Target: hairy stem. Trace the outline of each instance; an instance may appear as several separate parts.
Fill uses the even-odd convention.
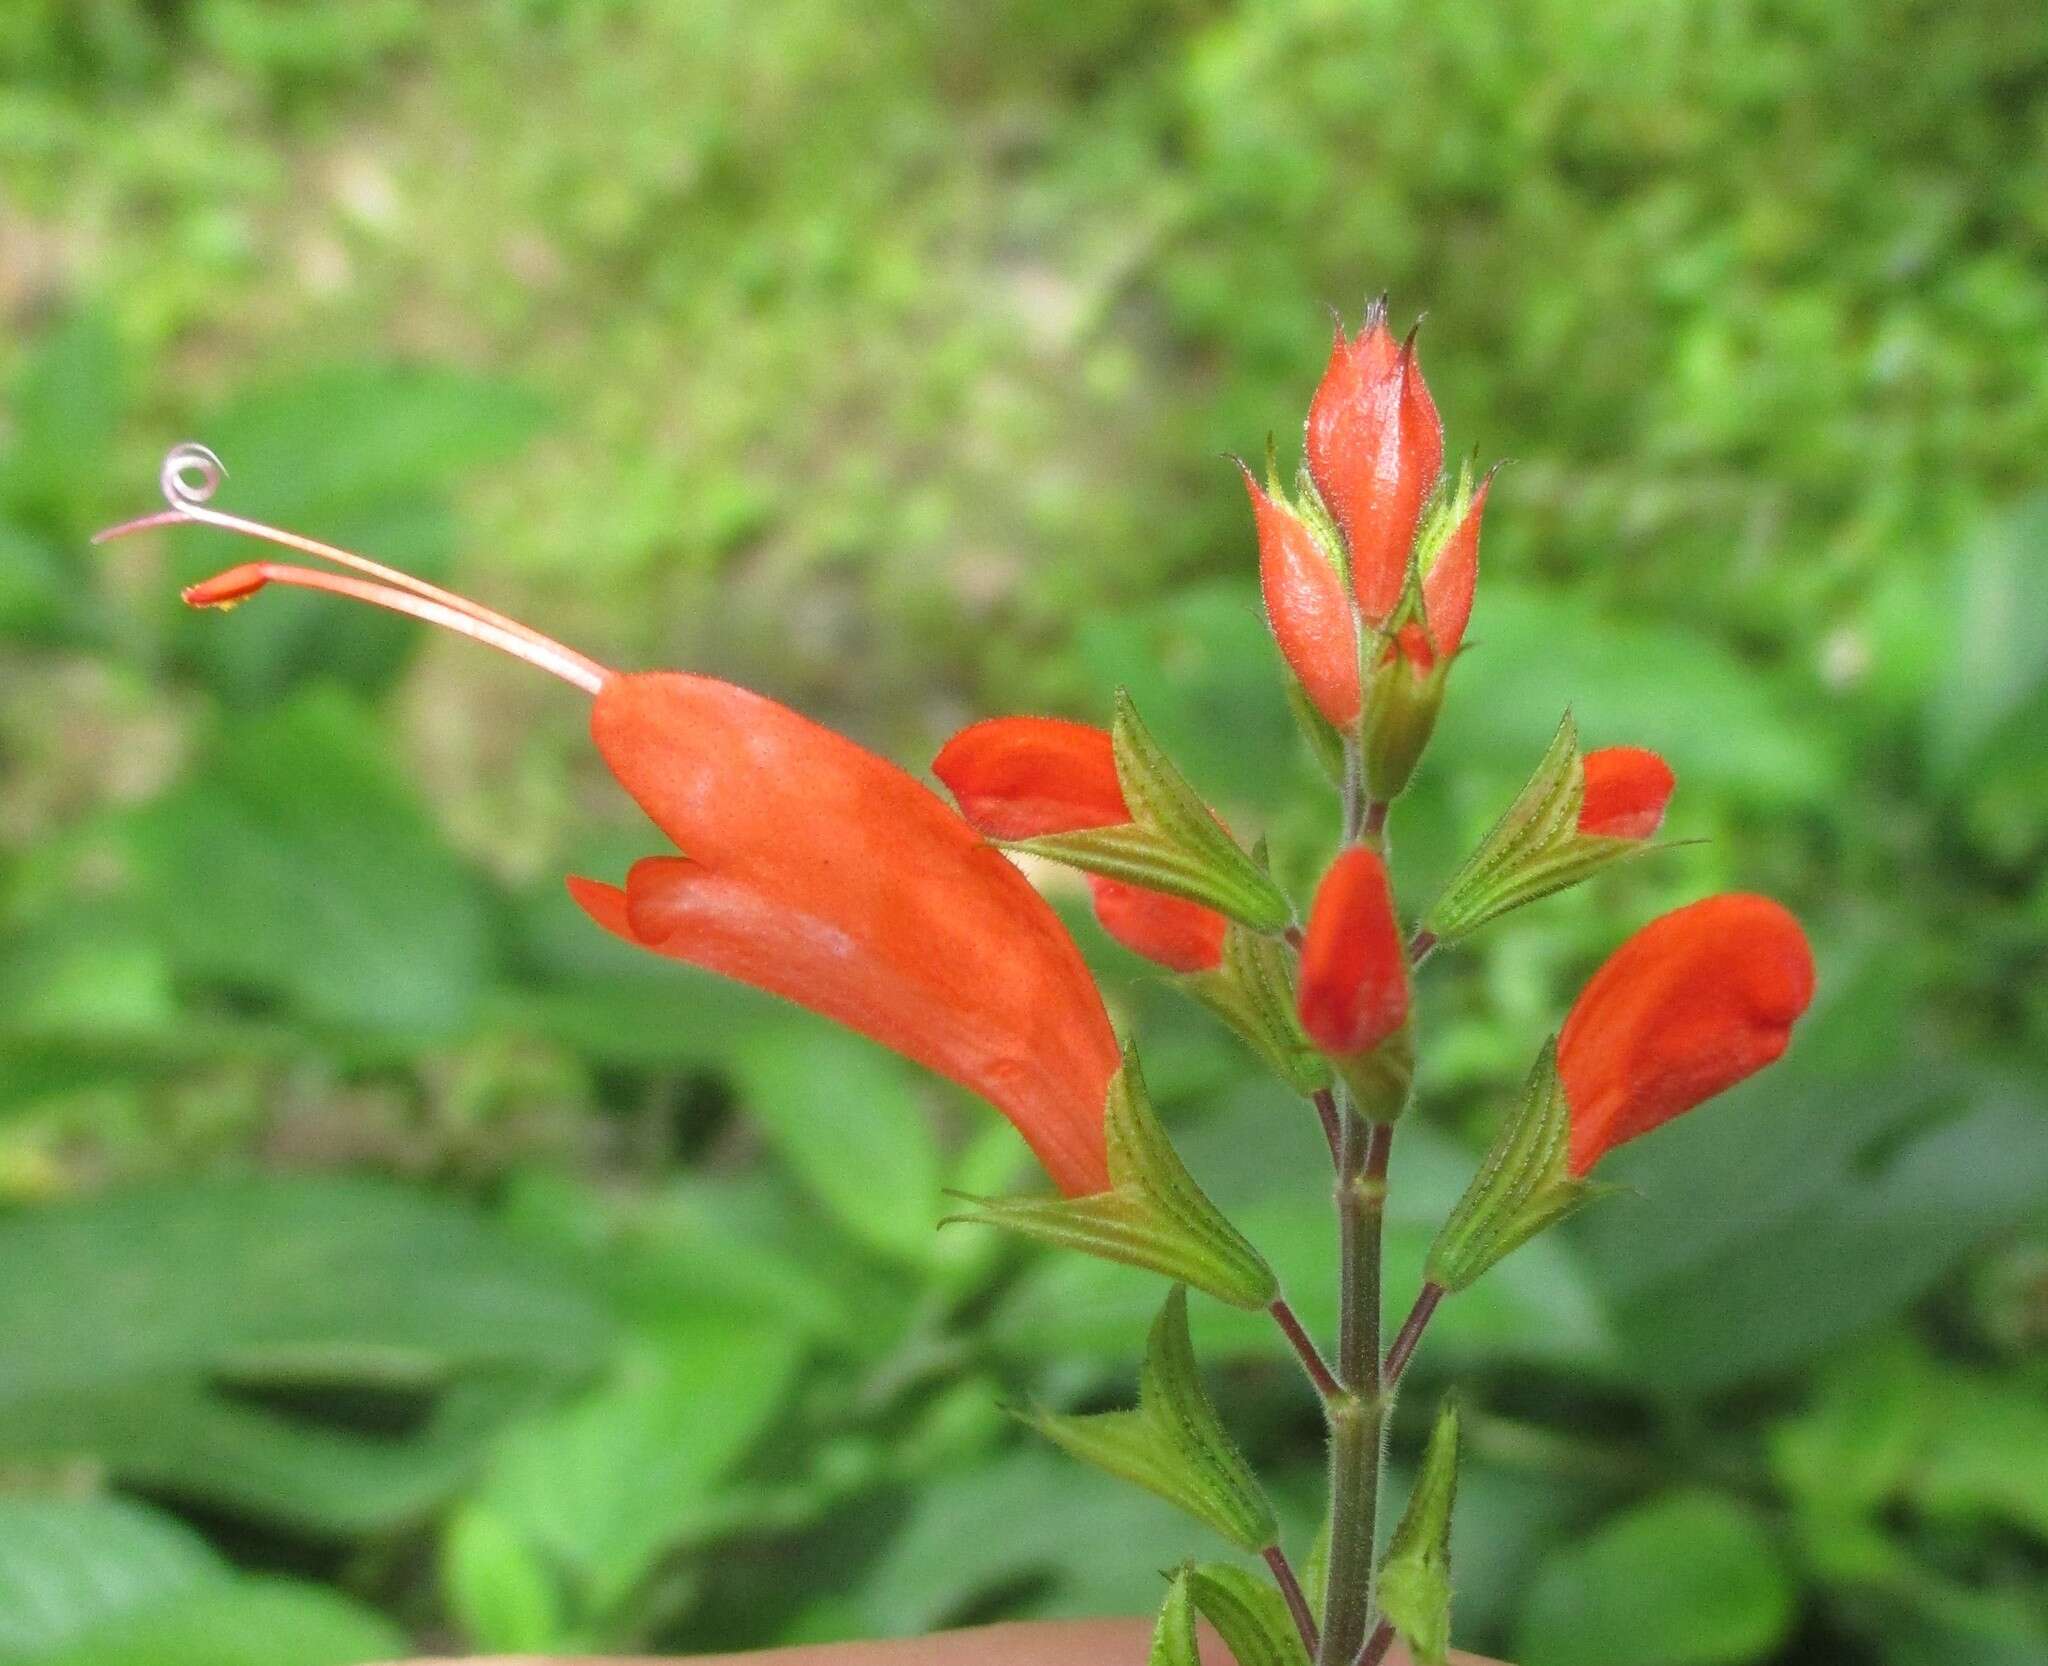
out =
[[[1337,1374],[1343,1393],[1329,1404],[1331,1541],[1319,1663],[1323,1666],[1349,1666],[1364,1640],[1370,1613],[1384,1426],[1380,1381],[1381,1252],[1391,1123],[1368,1123],[1347,1103],[1336,1197],[1340,1232],[1340,1328]]]
[[[1447,1291],[1443,1286],[1433,1283],[1424,1283],[1409,1314],[1388,1351],[1382,1371],[1382,1382],[1385,1392],[1391,1396],[1409,1362],[1422,1335]]]
[[[1268,1307],[1325,1404],[1342,1395],[1343,1390],[1316,1344],[1309,1335],[1291,1306],[1283,1297],[1277,1297]]]
[[[1264,1552],[1264,1558],[1282,1594],[1306,1650],[1313,1657],[1321,1647],[1317,1624],[1310,1611],[1306,1596],[1291,1564],[1281,1548],[1275,1544]]]

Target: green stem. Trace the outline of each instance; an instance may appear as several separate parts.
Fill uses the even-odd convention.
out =
[[[1370,1616],[1384,1427],[1380,1379],[1380,1335],[1382,1228],[1392,1124],[1366,1122],[1347,1102],[1336,1196],[1340,1233],[1340,1332],[1336,1372],[1343,1393],[1329,1404],[1330,1440],[1331,1533],[1321,1648],[1317,1657],[1322,1666],[1350,1666],[1364,1641]]]

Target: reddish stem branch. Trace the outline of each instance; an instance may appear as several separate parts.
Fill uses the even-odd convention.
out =
[[[1390,1392],[1397,1385],[1438,1306],[1447,1292],[1443,1286],[1425,1282],[1387,1354],[1381,1375],[1383,1392]]]
[[[1342,1126],[1333,1093],[1328,1088],[1317,1090],[1312,1097],[1334,1163],[1342,1163]]]
[[[1320,1646],[1320,1635],[1302,1587],[1289,1561],[1281,1547],[1274,1545],[1266,1549],[1263,1555],[1283,1596],[1308,1655],[1312,1660]]]
[[[1356,1660],[1356,1666],[1379,1666],[1386,1657],[1394,1640],[1394,1631],[1391,1623],[1383,1620],[1363,1646]]]
[[[1321,1397],[1327,1403],[1344,1392],[1321,1352],[1284,1297],[1276,1297],[1269,1308]]]

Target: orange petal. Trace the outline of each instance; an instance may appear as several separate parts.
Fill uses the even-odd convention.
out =
[[[1559,1039],[1558,1062],[1570,1111],[1569,1169],[1582,1177],[1607,1152],[1733,1086],[1781,1056],[1814,991],[1815,972],[1810,947],[1796,919],[1778,903],[1760,895],[1717,895],[1664,915],[1630,937],[1589,981],[1570,1012]]]
[[[1088,879],[1098,920],[1106,932],[1125,947],[1180,974],[1212,970],[1221,963],[1228,923],[1224,916],[1200,904],[1090,873]]]
[[[1656,753],[1645,748],[1621,746],[1596,750],[1584,756],[1584,792],[1577,827],[1580,833],[1595,836],[1634,839],[1647,839],[1660,828],[1676,779],[1669,765]]]
[[[968,822],[990,839],[1021,839],[1120,824],[1131,820],[1118,780],[1110,734],[1101,728],[1057,719],[1023,716],[987,719],[956,734],[934,759],[933,772],[954,796]]]
[[[1345,730],[1357,721],[1361,705],[1358,640],[1352,602],[1339,571],[1300,518],[1271,499],[1246,470],[1245,483],[1253,505],[1259,546],[1261,585],[1269,622],[1284,658],[1317,709],[1332,725]]]
[[[1307,462],[1316,486],[1346,539],[1357,596],[1368,620],[1382,621],[1399,599],[1422,507],[1442,468],[1443,429],[1410,342],[1397,345],[1385,325],[1384,303],[1375,303],[1357,337],[1347,341],[1340,326],[1327,369],[1310,407],[1306,437]]]
[[[990,1100],[1018,1127],[1064,1192],[1081,1195],[1107,1187],[1102,1108],[1119,1050],[1097,990],[1064,927],[1018,871],[936,796],[895,766],[775,702],[714,679],[668,673],[613,677],[594,700],[592,734],[615,776],[689,859],[657,858],[635,864],[625,889],[625,929],[641,945],[778,994],[861,1032]],[[580,881],[571,888],[601,926],[618,930],[617,891]]]
[[[1297,999],[1302,1028],[1324,1053],[1345,1058],[1369,1051],[1402,1027],[1409,1012],[1408,964],[1383,860],[1370,846],[1355,845],[1338,856],[1318,887],[1301,951]]]
[[[1472,611],[1476,590],[1481,522],[1492,480],[1491,472],[1480,484],[1465,514],[1437,552],[1423,580],[1423,603],[1429,639],[1433,640],[1437,656],[1454,656],[1462,643]],[[1426,651],[1420,662],[1426,670],[1430,662]]]

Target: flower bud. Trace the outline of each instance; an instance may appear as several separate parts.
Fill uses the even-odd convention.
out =
[[[1229,923],[1222,914],[1196,903],[1097,874],[1086,875],[1097,919],[1104,931],[1124,947],[1174,972],[1185,974],[1210,971],[1221,965]]]
[[[1659,829],[1676,783],[1671,767],[1655,752],[1640,747],[1620,746],[1591,751],[1583,757],[1583,795],[1576,829],[1582,835],[1636,840],[1647,839]]]
[[[1558,1040],[1557,1063],[1569,1109],[1568,1171],[1581,1178],[1609,1151],[1735,1085],[1781,1056],[1814,991],[1815,973],[1810,946],[1797,920],[1779,904],[1761,896],[1736,893],[1712,897],[1664,915],[1630,937],[1589,981],[1571,1010]]]
[[[1442,470],[1443,428],[1416,361],[1413,339],[1397,344],[1386,326],[1384,299],[1374,302],[1358,335],[1347,340],[1340,323],[1327,369],[1312,402],[1306,429],[1307,464],[1316,486],[1346,540],[1355,592],[1368,621],[1383,621],[1400,598],[1422,509]]]
[[[1408,1024],[1410,998],[1408,962],[1383,861],[1376,849],[1358,844],[1339,855],[1319,886],[1301,950],[1297,1011],[1303,1031],[1334,1063],[1368,1118],[1393,1121],[1405,1106],[1413,1073],[1413,1046]]]
[[[1384,863],[1372,847],[1357,844],[1339,855],[1318,887],[1301,952],[1298,1011],[1305,1032],[1327,1055],[1340,1058],[1370,1051],[1405,1025],[1409,1010],[1408,966]]]
[[[1338,730],[1347,730],[1357,722],[1361,703],[1357,617],[1336,560],[1321,544],[1305,519],[1267,494],[1246,469],[1245,484],[1253,506],[1259,547],[1261,587],[1269,623],[1285,660],[1318,712]]]

